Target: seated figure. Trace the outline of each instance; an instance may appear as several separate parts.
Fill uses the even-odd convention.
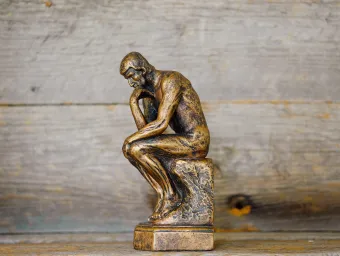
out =
[[[136,167],[157,193],[158,201],[153,213],[149,218],[149,222],[160,223],[184,204],[187,189],[183,186],[189,182],[181,182],[181,177],[170,169],[179,161],[204,159],[208,152],[210,140],[209,132],[199,98],[188,79],[178,72],[174,71],[163,71],[155,69],[140,53],[132,52],[123,58],[120,67],[120,73],[127,79],[130,86],[134,88],[130,98],[130,106],[138,131],[126,138],[122,149],[125,157]],[[175,134],[163,134],[169,125],[173,130]],[[141,98],[143,102],[143,113],[138,104]]]

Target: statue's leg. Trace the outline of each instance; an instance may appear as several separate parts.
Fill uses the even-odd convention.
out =
[[[135,162],[132,158],[128,158],[128,159],[132,165],[136,167],[142,175],[156,192],[158,197],[158,201],[155,207],[153,214],[151,215],[150,219],[156,219],[160,217],[159,214],[160,211],[163,203],[163,196],[164,194],[162,189],[160,185],[145,171],[143,167]]]
[[[142,175],[156,192],[158,196],[158,201],[155,208],[153,213],[150,217],[149,219],[156,219],[160,218],[160,214],[159,213],[163,203],[163,199],[164,195],[162,188],[152,176],[146,171],[145,171],[144,167],[137,162],[131,157],[130,152],[128,152],[127,148],[123,148],[124,154],[131,164],[137,168]]]
[[[158,219],[164,216],[179,206],[181,202],[180,196],[175,192],[175,188],[170,180],[169,175],[166,170],[158,159],[154,152],[146,150],[143,146],[139,146],[140,142],[141,143],[145,141],[140,141],[137,143],[133,143],[131,147],[131,154],[138,163],[146,170],[147,170],[150,175],[161,187],[164,194],[162,200],[160,200],[161,204],[161,213],[155,211],[153,215],[150,218],[150,220],[154,219]]]
[[[139,164],[147,171],[162,188],[164,193],[164,200],[161,211],[161,217],[163,217],[178,207],[181,201],[179,194],[176,193],[176,189],[170,180],[170,176],[162,165],[160,159],[165,156],[170,158],[187,157],[193,158],[198,157],[205,157],[208,150],[206,144],[200,140],[194,139],[190,136],[182,135],[161,135],[159,136],[137,141],[131,144],[130,154],[134,159]]]

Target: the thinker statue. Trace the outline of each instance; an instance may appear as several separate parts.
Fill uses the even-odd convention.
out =
[[[136,167],[157,193],[158,201],[153,213],[149,218],[148,228],[164,225],[179,226],[207,226],[211,227],[213,219],[213,189],[212,166],[211,160],[205,158],[208,152],[210,140],[209,130],[204,116],[199,98],[188,79],[178,72],[157,70],[139,52],[131,52],[123,58],[120,67],[120,73],[127,79],[130,86],[134,88],[130,98],[130,106],[138,131],[126,138],[123,145],[124,156]],[[149,248],[145,245],[149,241],[142,241],[136,236],[138,225],[135,231],[135,248],[155,250],[190,249],[179,245],[175,248],[169,247],[165,248],[154,246]],[[175,134],[163,134],[169,125],[173,130]],[[144,112],[140,109],[139,102],[142,98]],[[207,249],[202,247],[193,249]],[[138,230],[143,232],[143,227]]]

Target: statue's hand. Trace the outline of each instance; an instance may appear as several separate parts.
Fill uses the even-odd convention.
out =
[[[130,99],[130,108],[136,124],[138,130],[142,129],[147,123],[143,114],[139,106],[138,100],[144,98],[150,97],[154,97],[152,93],[149,91],[145,89],[136,88],[132,93]]]
[[[137,103],[139,99],[146,98],[154,98],[154,97],[153,93],[145,89],[136,88],[132,93],[130,99],[130,103]]]

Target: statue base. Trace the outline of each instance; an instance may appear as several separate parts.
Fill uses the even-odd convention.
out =
[[[161,226],[153,225],[148,223],[137,225],[134,232],[134,247],[136,250],[159,251],[206,251],[214,249],[214,233],[213,226]]]

